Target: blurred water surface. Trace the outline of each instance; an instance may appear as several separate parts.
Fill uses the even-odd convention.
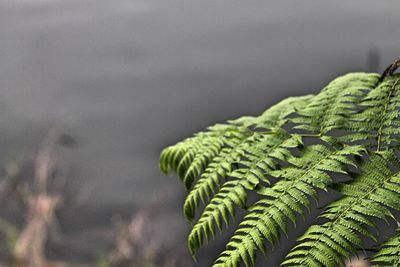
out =
[[[158,234],[172,243],[179,240],[179,248],[184,250],[184,221],[181,210],[184,193],[177,179],[164,177],[158,172],[158,154],[163,147],[175,142],[208,125],[244,114],[256,115],[270,105],[287,96],[318,92],[332,78],[350,71],[382,70],[392,59],[399,56],[400,32],[398,12],[400,5],[393,1],[241,1],[223,0],[217,1],[147,0],[0,0],[0,141],[3,158],[13,155],[32,156],[49,127],[55,124],[65,124],[65,130],[77,138],[80,147],[68,152],[68,159],[74,167],[70,191],[88,187],[88,197],[80,207],[73,210],[62,224],[67,236],[76,237],[79,241],[71,244],[71,255],[88,260],[94,257],[101,243],[96,239],[97,233],[88,229],[109,225],[111,215],[116,213],[128,215],[143,205],[156,193],[172,186],[174,193],[164,203],[166,212],[154,223],[160,226]]]

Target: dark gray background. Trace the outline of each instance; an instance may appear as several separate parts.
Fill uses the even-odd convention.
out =
[[[0,0],[0,142],[3,156],[33,154],[48,128],[55,123],[63,123],[66,130],[78,138],[79,148],[68,152],[76,170],[71,178],[72,188],[88,187],[90,192],[88,199],[68,217],[65,230],[71,237],[86,237],[78,244],[72,245],[71,251],[87,250],[99,244],[91,230],[100,225],[108,225],[112,214],[129,214],[143,205],[153,193],[172,187],[173,194],[165,202],[166,211],[155,223],[159,224],[159,233],[172,242],[179,240],[179,248],[185,248],[183,229],[187,229],[181,211],[183,189],[177,179],[165,177],[158,172],[158,156],[161,149],[210,124],[246,114],[255,115],[284,97],[317,92],[334,77],[352,71],[381,70],[396,57],[400,56],[400,4],[396,1],[265,1],[207,0],[195,1],[171,0]]]

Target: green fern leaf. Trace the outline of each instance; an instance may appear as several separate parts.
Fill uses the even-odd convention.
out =
[[[214,267],[220,267],[225,266],[234,267],[239,266],[240,261],[244,261],[247,266],[250,258],[252,263],[255,258],[255,253],[257,248],[264,252],[262,244],[266,239],[273,245],[279,241],[280,237],[280,231],[286,233],[288,219],[295,223],[297,214],[303,214],[305,209],[310,207],[308,196],[317,197],[316,188],[327,190],[328,186],[333,182],[328,172],[345,172],[345,164],[342,162],[348,162],[348,155],[359,155],[363,148],[359,146],[352,147],[348,146],[336,149],[321,145],[314,145],[306,148],[303,154],[299,157],[293,157],[287,161],[292,165],[279,170],[272,171],[271,174],[282,179],[270,188],[266,188],[258,191],[266,197],[257,202],[249,208],[249,213],[240,224],[238,229],[227,245],[226,249],[215,262]]]
[[[381,245],[381,249],[373,256],[371,261],[372,263],[372,267],[399,267],[400,265],[400,228],[397,232],[397,234]]]
[[[331,266],[342,265],[345,259],[355,254],[364,247],[362,236],[368,237],[377,242],[376,220],[400,219],[393,210],[400,211],[400,161],[396,155],[400,146],[400,124],[399,120],[400,98],[400,74],[393,74],[400,65],[400,59],[388,67],[382,75],[371,73],[352,73],[339,77],[330,83],[315,96],[291,97],[273,106],[257,117],[246,116],[210,127],[207,131],[199,133],[163,150],[160,156],[160,170],[165,173],[175,172],[181,179],[188,192],[184,205],[184,212],[188,222],[193,222],[198,208],[204,203],[204,208],[188,237],[189,250],[193,257],[200,248],[233,221],[238,208],[245,209],[246,214],[223,251],[214,263],[213,267],[236,267],[243,263],[247,266],[255,264],[257,250],[267,254],[266,242],[274,246],[280,241],[282,233],[287,234],[289,220],[296,224],[298,215],[306,216],[305,210],[310,209],[310,198],[318,198],[318,192],[335,189],[342,197],[326,206],[320,216],[321,223],[314,224],[298,239],[299,243],[289,253],[282,264],[288,266]],[[399,235],[382,244],[382,249],[372,259],[374,265],[395,266],[399,264]],[[332,173],[341,173],[348,178],[348,182],[333,182]],[[248,204],[248,192],[256,193],[258,200]],[[360,170],[359,175],[349,172],[350,167]]]
[[[398,75],[391,77],[389,77],[373,90],[368,93],[360,103],[361,107],[363,108],[361,112],[352,116],[347,123],[348,127],[353,133],[346,137],[347,140],[355,141],[360,140],[369,140],[371,145],[375,146],[377,151],[389,149],[388,148],[392,145],[398,144],[398,136],[400,133],[400,123],[398,119],[399,115],[400,99],[400,77]]]
[[[317,95],[310,101],[310,103],[298,112],[299,116],[291,120],[298,124],[295,128],[306,130],[323,135],[332,130],[337,129],[343,129],[347,118],[356,110],[358,101],[365,93],[365,91],[369,91],[374,88],[380,75],[363,73],[351,73],[335,79]]]
[[[286,116],[307,103],[311,96],[292,98],[285,100],[269,109],[259,118],[246,117],[233,121],[228,124],[218,124],[209,128],[208,132],[200,133],[177,144],[166,148],[162,152],[160,158],[160,169],[165,173],[172,171],[176,172],[180,176],[189,192],[184,205],[184,212],[187,219],[191,222],[195,215],[195,211],[202,201],[206,205],[213,195],[217,192],[223,181],[232,170],[232,165],[238,162],[240,158],[246,154],[246,149],[253,144],[258,142],[265,134],[252,131],[247,127],[251,126],[271,131],[275,127],[282,124],[286,120]],[[192,183],[199,177],[192,189]]]
[[[299,238],[300,244],[295,247],[287,256],[283,264],[289,266],[335,266],[335,264],[343,264],[343,258],[348,257],[363,247],[361,236],[362,234],[375,239],[374,235],[366,226],[375,228],[374,223],[370,220],[374,217],[383,220],[394,217],[390,209],[400,210],[399,202],[400,202],[400,171],[393,172],[388,164],[390,163],[399,168],[399,162],[395,160],[394,155],[387,152],[384,157],[377,155],[373,155],[370,160],[362,167],[362,174],[357,177],[352,181],[339,186],[338,190],[344,197],[328,205],[321,217],[329,220],[325,224],[311,226],[305,234]],[[308,263],[309,258],[313,260],[313,264]],[[384,158],[390,158],[390,161]]]
[[[215,235],[215,225],[222,231],[222,220],[228,227],[229,223],[229,216],[235,218],[235,205],[244,208],[246,205],[247,194],[246,190],[253,190],[257,187],[259,189],[263,187],[259,184],[262,182],[268,183],[267,174],[279,166],[277,160],[285,160],[291,156],[290,149],[303,145],[299,135],[289,135],[283,131],[279,131],[274,133],[265,135],[260,139],[258,143],[246,148],[242,158],[235,163],[243,166],[234,170],[229,174],[229,178],[234,180],[226,182],[215,196],[205,208],[198,222],[193,228],[188,238],[190,251],[193,256],[203,244]]]

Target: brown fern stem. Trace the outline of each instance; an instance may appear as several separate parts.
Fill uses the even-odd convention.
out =
[[[391,76],[393,75],[396,70],[400,67],[400,58],[397,58],[397,59],[393,61],[393,63],[388,66],[381,75],[378,81],[378,84],[382,82],[388,75]]]

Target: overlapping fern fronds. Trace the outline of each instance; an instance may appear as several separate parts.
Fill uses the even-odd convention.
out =
[[[398,231],[396,235],[391,238],[386,242],[382,244],[380,251],[375,254],[372,258],[372,267],[379,267],[377,266],[385,267],[400,266],[400,229],[398,229]]]
[[[160,159],[160,168],[164,173],[175,172],[182,180],[188,192],[184,205],[184,213],[188,221],[194,224],[188,238],[189,249],[194,258],[198,250],[226,227],[234,220],[237,209],[242,209],[245,214],[223,252],[216,259],[213,267],[236,267],[243,263],[247,266],[255,265],[257,250],[267,255],[267,244],[275,246],[287,231],[289,222],[296,224],[299,215],[307,216],[304,211],[311,208],[310,198],[318,198],[321,191],[338,192],[342,197],[324,207],[318,219],[299,239],[281,264],[287,266],[330,266],[343,265],[345,259],[364,249],[363,235],[377,241],[374,229],[378,227],[377,220],[397,220],[400,209],[400,162],[398,158],[398,150],[400,134],[399,110],[400,106],[400,76],[394,73],[400,62],[396,61],[381,76],[374,73],[351,73],[338,78],[330,83],[315,96],[291,97],[270,108],[258,117],[245,117],[212,126],[207,130],[163,150]],[[383,244],[381,250],[371,259],[375,265],[399,266],[400,240],[398,235]],[[335,181],[336,173],[341,173],[348,178],[346,182]],[[248,192],[254,192],[258,197],[257,201],[248,202]],[[196,212],[203,206],[202,211]]]

